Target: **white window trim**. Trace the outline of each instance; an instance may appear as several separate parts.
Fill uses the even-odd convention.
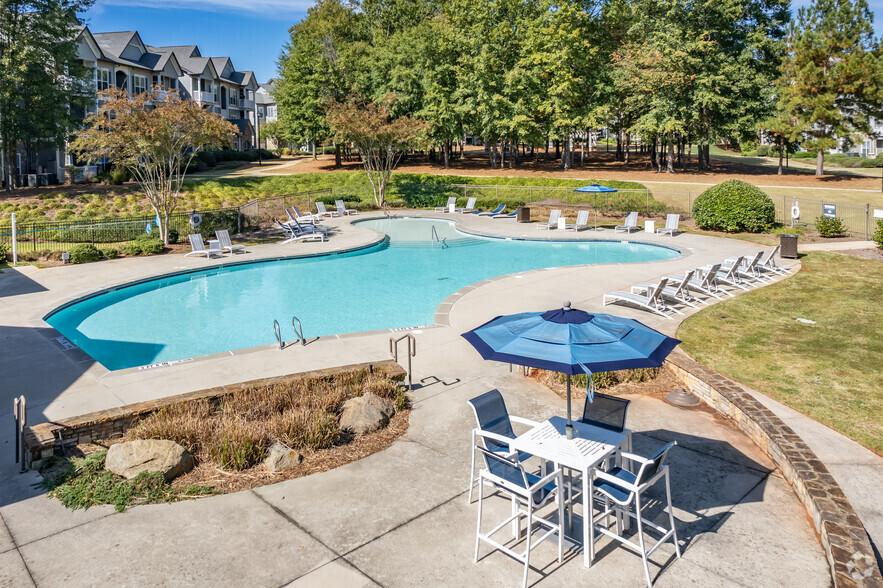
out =
[[[132,88],[133,94],[139,94],[143,92],[146,92],[148,88],[147,77],[142,75],[132,74]],[[143,87],[139,92],[138,87],[138,81],[143,79]]]
[[[113,77],[111,70],[107,68],[99,67],[96,70],[96,91],[100,91],[102,90],[109,89],[112,85],[111,81]],[[102,73],[106,73],[107,76],[106,85],[103,89],[101,86],[102,82]]]

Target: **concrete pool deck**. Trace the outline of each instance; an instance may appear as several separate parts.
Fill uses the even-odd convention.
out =
[[[449,326],[419,331],[414,377],[418,381],[409,432],[389,449],[336,470],[246,492],[178,504],[137,507],[119,516],[109,506],[72,513],[32,488],[36,473],[18,475],[12,463],[11,424],[0,436],[9,449],[0,484],[0,585],[78,585],[82,584],[261,585],[386,585],[490,583],[520,579],[520,566],[497,552],[472,565],[475,507],[466,504],[465,494],[471,421],[465,400],[494,387],[502,390],[513,414],[540,419],[563,412],[563,400],[532,381],[509,373],[507,367],[484,362],[458,335],[498,314],[556,307],[566,298],[579,308],[601,310],[601,294],[735,255],[754,254],[759,246],[740,241],[683,234],[674,238],[638,233],[627,235],[608,231],[578,233],[577,238],[631,240],[675,246],[685,255],[662,262],[560,268],[504,277],[463,293],[447,310]],[[171,255],[40,270],[15,268],[0,275],[0,369],[5,376],[1,401],[10,408],[12,396],[27,395],[30,424],[237,381],[388,357],[389,331],[334,337],[280,351],[274,346],[212,356],[167,367],[109,372],[77,351],[63,349],[41,317],[63,302],[101,288],[169,272],[230,262]],[[678,410],[652,397],[635,397],[630,416],[637,451],[646,453],[668,439],[677,439],[680,447],[672,454],[673,496],[685,558],[664,568],[658,585],[830,584],[827,562],[801,505],[768,459],[749,440],[707,412]],[[551,544],[539,548],[535,564],[548,575],[543,585],[602,579],[615,585],[641,585],[640,558],[603,543],[597,564],[589,571],[573,556],[560,566],[551,557]],[[264,258],[354,248],[377,240],[374,232],[352,228],[346,219],[325,222],[339,230],[327,243],[254,246],[244,258]],[[542,232],[529,225],[457,215],[465,229],[505,236],[559,238],[557,231]],[[679,322],[620,305],[603,310],[636,319],[672,335]],[[668,544],[653,560],[664,565],[673,552]],[[534,569],[531,584],[543,577]],[[506,507],[499,498],[491,510]]]

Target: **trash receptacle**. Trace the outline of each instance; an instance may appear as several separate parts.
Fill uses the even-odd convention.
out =
[[[781,258],[790,258],[794,259],[798,258],[798,235],[782,234],[780,236],[780,249],[779,254]]]
[[[530,207],[516,207],[516,221],[520,223],[526,223],[530,222]]]

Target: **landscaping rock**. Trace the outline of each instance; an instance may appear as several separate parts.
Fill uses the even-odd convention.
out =
[[[110,447],[106,457],[105,468],[110,471],[127,479],[134,479],[141,471],[162,472],[167,482],[176,477],[191,470],[194,465],[193,456],[184,448],[171,440],[154,440],[137,440],[115,444]]]
[[[340,421],[340,426],[342,430],[358,434],[373,432],[386,426],[395,412],[394,406],[388,401],[369,392],[362,396],[350,399],[344,403]]]
[[[272,472],[280,472],[285,471],[300,464],[303,458],[299,453],[281,442],[277,441],[272,444],[268,450],[268,455],[264,462],[265,467]]]

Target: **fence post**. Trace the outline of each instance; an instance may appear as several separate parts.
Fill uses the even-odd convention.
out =
[[[12,213],[11,216],[12,249],[13,261],[13,265],[17,265],[18,262],[17,257],[17,240],[16,217],[16,213]]]
[[[242,232],[242,215],[241,206],[240,206],[238,207],[237,208],[237,233],[241,234]]]
[[[32,240],[33,250],[36,251],[37,249],[37,225],[34,223],[32,223],[31,228]]]
[[[865,226],[865,240],[869,240],[870,230],[870,205],[866,203],[865,208],[865,215],[866,219]]]
[[[94,220],[90,220],[90,224],[91,242],[94,247],[95,242],[94,225]]]

